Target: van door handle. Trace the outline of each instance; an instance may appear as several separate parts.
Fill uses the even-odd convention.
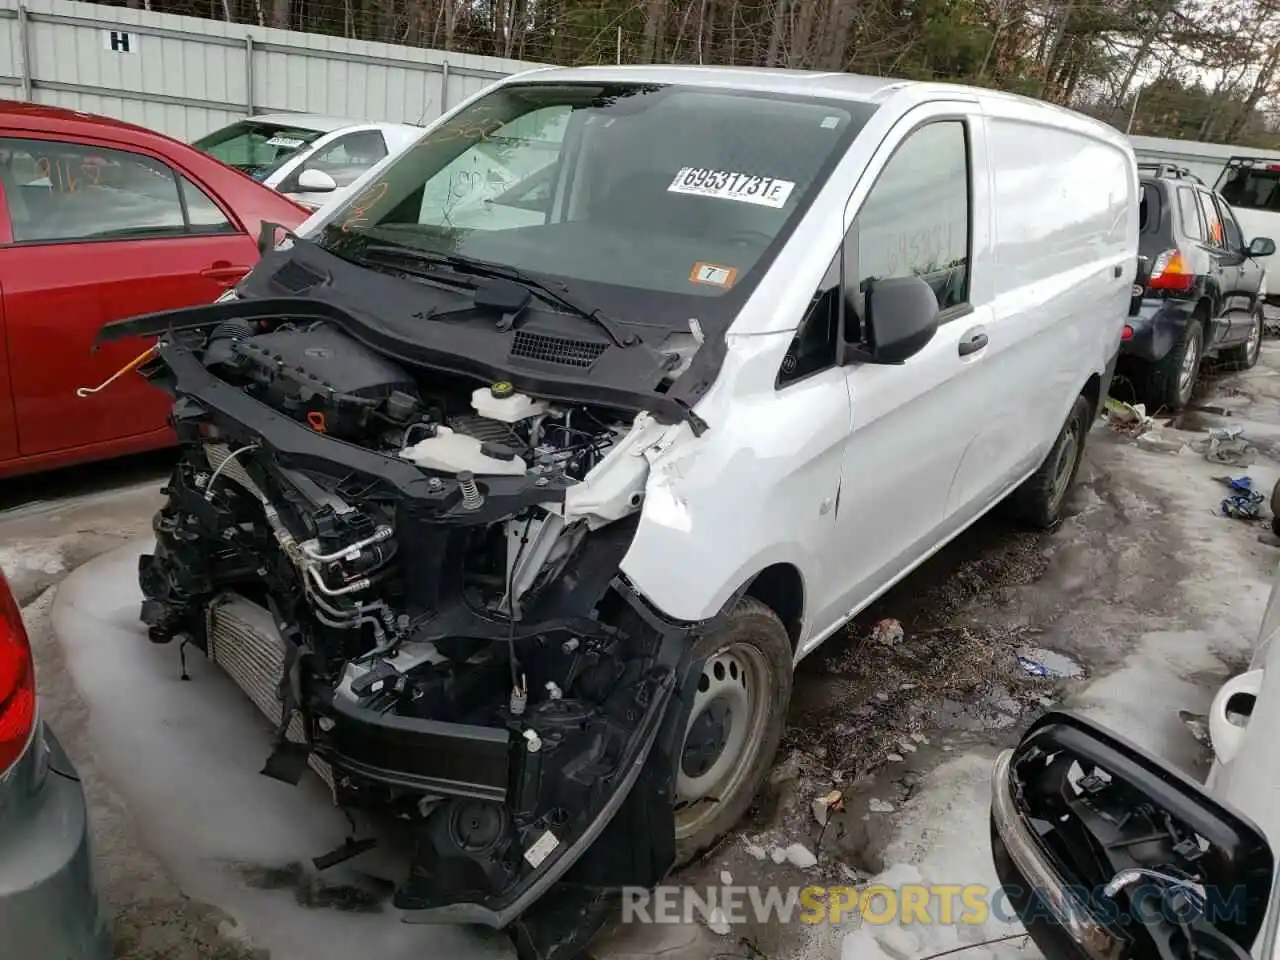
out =
[[[958,353],[962,357],[971,355],[987,347],[989,340],[987,333],[979,328],[974,328],[962,336],[958,346]]]

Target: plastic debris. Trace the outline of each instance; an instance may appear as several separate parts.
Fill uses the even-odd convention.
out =
[[[1199,744],[1204,747],[1212,747],[1208,718],[1203,715],[1193,713],[1184,709],[1178,711],[1178,716]]]
[[[1266,499],[1263,494],[1254,490],[1251,476],[1242,476],[1237,478],[1221,477],[1214,478],[1226,486],[1233,492],[1221,501],[1220,512],[1222,516],[1235,519],[1255,520],[1260,518],[1262,505]]]
[[[893,804],[873,797],[869,802],[868,809],[874,813],[887,813],[891,812],[895,809]]]
[[[769,854],[771,860],[776,864],[781,864],[787,860],[787,852],[784,848],[775,847],[770,849]]]
[[[1108,421],[1114,430],[1136,437],[1144,433],[1153,425],[1154,421],[1146,413],[1145,406],[1141,404],[1131,405],[1109,397],[1105,405],[1105,409]]]
[[[1033,676],[1055,679],[1072,679],[1082,677],[1085,671],[1080,665],[1070,658],[1060,653],[1042,648],[1030,647],[1018,648],[1016,655],[1017,662],[1025,672]]]
[[[1186,445],[1182,440],[1166,437],[1158,430],[1152,430],[1143,434],[1136,439],[1137,446],[1150,452],[1178,454]]]
[[[817,858],[808,848],[796,842],[785,849],[783,857],[794,866],[801,869],[809,869],[817,864]]]
[[[894,753],[887,753],[885,759],[890,762],[902,762],[903,758],[900,754]]]
[[[707,926],[714,933],[721,936],[725,936],[731,932],[731,927],[720,907],[715,907],[711,911],[707,919]]]
[[[767,857],[767,852],[761,845],[748,842],[744,843],[746,853],[755,860],[762,861]]]
[[[814,800],[811,806],[814,817],[820,825],[826,827],[832,811],[839,812],[843,809],[843,797],[841,791],[833,790],[825,795]]]
[[[733,884],[733,879],[732,874],[726,870],[720,872],[720,880],[723,885],[730,886]]]
[[[1193,446],[1197,451],[1202,453],[1206,460],[1224,464],[1241,466],[1247,464],[1254,456],[1256,452],[1243,436],[1243,427],[1239,426],[1210,428],[1205,437],[1195,442]]]
[[[902,642],[905,637],[905,632],[900,622],[893,618],[886,618],[877,622],[872,629],[871,637],[875,641],[887,646],[896,646]]]

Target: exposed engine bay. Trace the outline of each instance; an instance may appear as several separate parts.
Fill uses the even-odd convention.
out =
[[[672,864],[673,701],[679,698],[690,627],[665,623],[632,592],[617,571],[632,538],[648,470],[644,452],[687,425],[663,425],[650,416],[538,399],[503,381],[487,383],[425,370],[384,355],[330,322],[299,316],[262,321],[202,308],[212,320],[171,333],[142,374],[175,395],[174,421],[183,449],[154,523],[157,546],[139,562],[150,639],[204,649],[229,642],[218,611],[234,609],[274,645],[268,698],[279,704],[277,742],[263,773],[296,783],[309,762],[325,772],[339,806],[393,815],[413,832],[412,867],[394,898],[411,920],[523,926],[524,956],[553,956],[568,927],[621,884],[656,884]],[[528,926],[527,907],[569,893],[559,926]],[[264,655],[239,647],[242,672],[266,672]]]

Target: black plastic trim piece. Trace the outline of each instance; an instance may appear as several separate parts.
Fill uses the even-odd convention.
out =
[[[419,924],[447,924],[468,923],[499,929],[505,928],[531,906],[579,860],[603,832],[622,806],[643,769],[656,740],[675,682],[674,672],[668,671],[658,683],[642,721],[629,745],[627,757],[624,761],[625,772],[612,795],[575,841],[543,864],[539,870],[531,874],[516,888],[520,892],[504,896],[505,905],[492,907],[481,903],[470,902],[405,912],[404,922]]]
[[[413,718],[370,710],[336,696],[331,702],[333,729],[324,736],[324,747],[319,754],[341,770],[389,785],[449,796],[467,797],[501,803],[507,798],[510,770],[510,732],[505,729]]]

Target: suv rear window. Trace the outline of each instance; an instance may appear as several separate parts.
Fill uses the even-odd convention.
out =
[[[1261,163],[1252,167],[1227,167],[1219,179],[1218,191],[1233,208],[1250,209],[1280,212],[1280,164]]]
[[[1161,199],[1159,190],[1151,182],[1143,182],[1140,201],[1139,220],[1140,233],[1154,233],[1158,231],[1161,217]]]

